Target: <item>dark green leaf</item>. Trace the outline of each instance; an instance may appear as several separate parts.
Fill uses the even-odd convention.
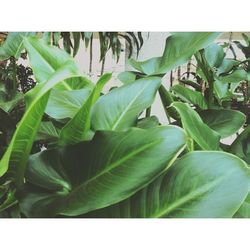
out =
[[[232,217],[238,209],[246,197],[250,186],[250,170],[244,162],[238,158],[230,154],[222,152],[205,152],[200,151],[186,154],[179,160],[165,173],[160,176],[145,188],[137,193],[132,197],[112,206],[89,213],[84,217],[92,217],[143,218],[156,218],[160,217],[181,218],[219,218]]]
[[[199,112],[199,114],[203,121],[205,123],[212,129],[214,130],[221,135],[221,138],[225,138],[229,136],[233,135],[240,130],[240,129],[244,124],[246,120],[246,116],[242,113],[238,111],[232,110],[220,109],[222,110],[211,109],[210,110],[206,110]]]
[[[56,214],[73,215],[77,215],[113,204],[127,198],[157,177],[160,173],[168,168],[185,147],[186,140],[186,136],[181,129],[173,126],[166,126],[146,130],[138,129],[132,129],[125,132],[107,131],[97,132],[94,138],[91,142],[78,144],[73,146],[56,150],[45,151],[31,156],[26,176],[27,180],[26,186],[31,189],[27,196],[20,195],[22,212],[28,216],[34,217],[53,216]]]

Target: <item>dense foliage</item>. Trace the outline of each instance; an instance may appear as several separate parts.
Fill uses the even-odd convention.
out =
[[[228,58],[226,51],[231,44],[220,45],[214,42],[220,33],[190,33],[173,33],[167,38],[163,56],[141,62],[130,59],[135,71],[121,73],[119,78],[124,84],[120,87],[114,88],[104,95],[102,89],[111,77],[110,73],[104,73],[96,83],[81,75],[71,55],[64,50],[49,44],[44,37],[39,39],[32,33],[10,33],[0,49],[0,58],[5,59],[12,58],[12,62],[19,58],[21,52],[25,50],[37,84],[21,96],[25,103],[25,111],[17,122],[11,121],[10,110],[0,103],[1,113],[0,132],[5,141],[0,148],[0,217],[116,217],[120,218],[197,217],[249,217],[250,165],[249,86],[248,82],[249,68],[249,38],[244,35],[246,45],[236,43],[246,56],[245,60],[241,61],[235,58]],[[170,89],[165,88],[162,80],[168,72],[188,62],[191,58],[194,62],[194,71],[190,73],[192,78],[181,77]],[[158,91],[168,120],[168,124],[159,124],[157,117],[151,115],[150,108]],[[235,138],[231,145],[222,144],[222,140],[234,134]],[[19,102],[13,102],[11,107],[15,109]],[[16,99],[16,95],[13,95],[8,102]]]

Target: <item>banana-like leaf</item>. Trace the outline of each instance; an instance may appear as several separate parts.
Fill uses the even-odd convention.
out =
[[[161,79],[157,77],[149,77],[138,80],[133,83],[128,84],[113,90],[99,99],[94,106],[91,119],[92,125],[93,130],[123,130],[128,128],[134,125],[139,115],[143,110],[147,108],[152,104],[156,94],[156,92],[159,87],[161,83]]]
[[[189,136],[203,149],[206,150],[218,150],[219,148],[220,135],[216,132],[207,126],[202,120],[196,111],[189,106],[188,104],[179,102],[174,102],[172,105],[178,112],[181,118],[181,120],[183,127],[186,131]]]
[[[92,91],[88,89],[70,90],[62,90],[52,89],[50,97],[45,112],[51,117],[55,119],[60,119],[71,118],[75,116],[75,115],[81,107],[83,103],[87,100],[91,92]]]
[[[210,109],[208,110],[204,110],[200,112],[199,113],[199,114],[203,121],[205,123],[212,129],[214,130],[221,135],[221,138],[225,138],[229,136],[233,135],[240,130],[240,129],[244,124],[246,120],[246,116],[242,113],[238,111],[232,110],[223,109],[219,110],[214,109]]]
[[[63,145],[70,144],[74,144],[80,142],[85,139],[88,132],[89,132],[90,126],[90,112],[93,105],[99,97],[103,88],[104,85],[111,79],[112,75],[113,74],[107,73],[106,73],[99,79],[95,87],[92,92],[79,110],[75,115],[62,129],[60,133],[60,140],[59,142]]]
[[[34,37],[24,38],[24,44],[25,48],[28,52],[29,57],[29,61],[32,67],[33,72],[35,77],[38,82],[46,82],[56,70],[63,66],[67,61],[71,60],[73,65],[73,58],[69,54],[62,50],[57,47],[53,46],[47,45],[45,41]],[[70,85],[68,85],[66,81],[63,81],[61,85],[63,85],[65,89],[70,90],[72,89]]]
[[[7,37],[3,44],[0,48],[0,61],[5,60],[11,57],[12,56],[16,58],[18,58],[23,48],[23,41],[24,37],[33,36],[36,34],[33,32],[9,32]]]
[[[228,153],[212,151],[195,151],[187,154],[175,162],[171,168],[146,187],[128,199],[109,207],[92,212],[82,217],[94,217],[143,218],[157,218],[161,217],[184,218],[219,218],[232,217],[238,209],[246,197],[250,187],[250,170],[246,163],[237,157]]]
[[[179,32],[177,33],[172,33],[172,35],[167,38],[163,55],[160,57],[152,58],[148,60],[140,62],[130,59],[130,62],[133,67],[139,71],[147,75],[153,75],[164,74],[173,69],[187,62],[191,57],[194,53],[201,49],[206,47],[216,39],[221,33],[201,32]]]
[[[24,115],[23,116],[17,127],[10,143],[5,153],[0,162],[0,177],[10,168],[15,180],[16,180],[17,185],[21,185],[23,183],[23,179],[26,165],[32,146],[33,142],[34,141],[41,122],[48,99],[50,91],[55,85],[70,77],[75,74],[75,68],[73,64],[72,66],[72,61],[68,61],[61,69],[57,70],[47,82],[42,84],[38,84],[35,88],[28,92],[26,96],[29,100],[29,104]]]
[[[193,90],[183,86],[179,84],[178,85],[174,85],[171,89],[181,100],[198,106],[202,109],[207,109],[208,107],[207,103],[204,97],[200,92],[196,91]]]
[[[59,137],[59,129],[55,127],[51,121],[47,121],[45,122],[41,122],[36,138],[36,140],[44,140],[48,141],[52,140],[57,140]]]
[[[31,156],[26,176],[26,185],[28,192],[20,192],[19,196],[22,212],[28,216],[35,217],[53,216],[60,214],[73,216],[82,214],[96,209],[105,207],[127,198],[152,181],[170,166],[185,147],[186,143],[186,136],[183,130],[174,126],[166,126],[146,130],[135,128],[129,130],[125,132],[109,131],[98,131],[91,142],[84,142],[64,148],[55,150],[48,150]]]

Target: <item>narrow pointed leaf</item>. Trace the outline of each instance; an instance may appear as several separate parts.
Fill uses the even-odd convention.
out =
[[[92,92],[82,106],[74,116],[62,129],[60,133],[60,143],[64,145],[65,144],[74,144],[79,142],[83,140],[86,136],[90,128],[90,112],[93,105],[99,97],[103,88],[104,85],[111,79],[112,75],[113,74],[107,73],[102,76],[98,81],[95,88],[94,88]]]
[[[202,120],[196,111],[194,110],[187,104],[179,102],[174,102],[172,105],[178,112],[181,118],[181,120],[183,127],[186,131],[189,136],[203,149],[206,150],[217,150],[219,149],[219,145],[220,135],[216,132],[207,126]]]

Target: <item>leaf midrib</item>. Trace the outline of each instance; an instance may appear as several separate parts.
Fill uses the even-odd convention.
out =
[[[136,100],[143,92],[148,86],[148,84],[145,84],[141,91],[139,91],[137,95],[132,99],[125,109],[121,114],[122,115],[118,116],[115,122],[111,128],[111,130],[115,130],[119,124],[120,122],[128,111],[129,111],[130,108]]]
[[[72,194],[83,188],[83,187],[88,185],[88,184],[101,176],[106,174],[111,171],[118,166],[122,164],[128,160],[139,154],[145,150],[146,150],[149,148],[154,146],[163,140],[165,140],[161,138],[153,141],[152,142],[142,146],[143,147],[138,148],[134,151],[128,154],[122,158],[113,163],[108,166],[104,167],[106,168],[98,174],[93,177],[89,179],[85,182],[74,189],[71,194]]]

